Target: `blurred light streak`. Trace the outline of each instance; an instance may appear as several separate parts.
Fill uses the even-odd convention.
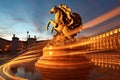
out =
[[[112,18],[116,16],[120,15],[120,7],[118,7],[114,9],[96,18],[84,24],[83,23],[83,28],[82,26],[77,28],[73,30],[70,30],[72,31],[67,34],[70,35],[71,35],[81,31],[82,30],[84,30],[95,26],[99,24]]]
[[[85,45],[95,42],[95,40],[93,41],[81,42],[82,43],[78,42],[70,45],[65,45],[61,47],[62,46],[59,46],[55,47],[57,46],[54,47],[53,45],[52,50],[54,50],[67,49],[67,48],[72,49],[72,47],[84,46]],[[43,51],[46,50],[47,50],[51,49],[51,45],[50,47],[44,48]]]
[[[110,29],[112,27],[117,24],[120,24],[120,20],[117,20],[113,22],[104,26],[100,27],[97,28],[93,30],[88,32],[86,31],[81,35],[88,34],[90,35],[90,34],[94,35],[98,33],[106,30],[106,29]]]
[[[35,60],[36,60],[40,57],[36,54],[33,53],[38,52],[40,51],[38,50],[35,51],[33,47],[34,52],[33,50],[32,52],[32,49],[29,51],[19,56],[7,63],[1,66],[0,65],[0,70],[2,70],[5,75],[12,79],[17,80],[26,80],[28,79],[20,78],[11,74],[10,73],[10,68],[19,64],[24,63]],[[80,31],[81,30],[82,30],[92,27],[105,21],[114,17],[115,16],[119,15],[120,13],[120,7],[117,8],[113,9],[115,10],[108,11],[110,12],[104,14],[97,18],[92,20],[91,21],[86,23],[86,24],[83,25],[86,27],[82,27],[81,29],[81,27],[74,30],[69,33],[69,34],[73,34]],[[94,43],[98,40],[90,40],[86,42],[80,42],[82,43],[78,42],[70,45],[66,45],[61,47],[51,47],[47,49],[57,49],[55,50],[59,49],[63,49],[67,48],[72,49],[72,48],[86,45],[93,43]],[[95,60],[91,60],[95,62],[95,63],[99,62],[98,66],[99,64],[100,66],[100,61],[101,63],[105,62],[103,63],[116,64],[120,64],[120,63],[116,62],[111,62],[100,60],[102,61],[98,60],[99,61]],[[80,54],[80,52],[72,53],[73,52],[69,53],[71,55]],[[61,55],[67,55],[65,54],[59,54],[59,57]],[[51,55],[54,56],[58,56],[58,55]],[[49,53],[52,54],[53,54],[53,52]],[[48,63],[45,64],[51,63],[50,62],[49,61]],[[61,65],[65,65],[63,64],[58,64]],[[82,53],[86,53],[88,52],[84,52]],[[89,53],[91,52],[89,51],[88,51]],[[52,63],[52,64],[56,64],[54,63]],[[1,75],[0,78],[2,78]],[[44,63],[43,61],[42,63]],[[47,58],[47,55],[46,56]],[[102,65],[103,67],[103,64]]]
[[[118,7],[114,9],[96,18],[84,24],[83,30],[84,29],[86,29],[94,26],[99,24],[112,18],[118,15],[120,15],[120,7]]]
[[[27,62],[34,61],[34,60],[37,60],[40,56],[37,54],[38,53],[38,51],[40,51],[40,50],[34,50],[32,51],[32,50],[29,51],[28,52],[26,52],[13,59],[9,62],[0,66],[0,71],[2,71],[0,72],[0,77],[2,80],[6,80],[6,78],[4,78],[4,76],[1,75],[4,74],[5,76],[8,77],[9,79],[11,79],[11,80],[28,80],[29,79],[21,78],[21,77],[19,77],[12,74],[11,72],[11,69],[13,67],[21,65],[21,64],[27,63]],[[36,52],[36,53],[35,52]],[[2,72],[2,73],[1,73]],[[2,78],[3,78],[3,79]]]

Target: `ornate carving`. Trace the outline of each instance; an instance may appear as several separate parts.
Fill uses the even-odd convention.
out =
[[[75,39],[74,37],[77,33],[69,35],[68,33],[72,30],[78,27],[81,27],[82,23],[82,20],[79,14],[75,13],[72,13],[72,10],[67,6],[63,4],[62,4],[60,5],[58,6],[60,7],[54,6],[55,7],[51,8],[50,13],[53,14],[54,12],[55,16],[55,20],[51,20],[51,19],[49,20],[47,26],[46,25],[46,30],[48,30],[50,23],[51,23],[53,27],[52,28],[51,32],[56,31],[56,33],[53,39],[49,44],[52,45],[62,45],[67,44],[72,41],[72,42],[76,40]],[[57,42],[56,44],[53,42]]]

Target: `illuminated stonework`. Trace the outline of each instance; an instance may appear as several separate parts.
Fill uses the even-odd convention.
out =
[[[56,33],[54,37],[51,41],[50,43],[49,41],[48,47],[49,45],[54,46],[62,46],[66,44],[68,44],[75,41],[74,35],[75,36],[76,36],[78,32],[77,32],[70,34],[71,31],[78,27],[80,27],[81,29],[82,25],[82,20],[79,14],[75,13],[73,13],[71,9],[67,6],[63,4],[62,4],[60,5],[58,6],[60,7],[54,6],[55,7],[51,8],[50,13],[53,14],[54,12],[55,16],[55,20],[49,20],[47,25],[46,28],[48,30],[50,24],[52,24],[53,27],[52,28],[51,32],[56,31]]]
[[[61,11],[62,10],[61,7],[63,7],[67,9],[71,9],[65,6],[67,5],[59,5],[59,7],[53,7],[50,11],[50,13],[55,13],[55,21],[51,20],[50,19],[46,28],[48,29],[50,22],[53,26],[52,32],[54,30],[56,30],[56,34],[53,38],[48,44],[47,46],[43,48],[43,56],[35,63],[36,69],[40,71],[43,80],[76,80],[85,80],[90,71],[92,67],[90,60],[85,57],[84,54],[80,53],[69,52],[70,49],[74,50],[74,48],[76,48],[77,44],[79,47],[78,43],[73,43],[75,42],[75,38],[73,37],[79,32],[74,32],[74,34],[71,34],[71,31],[75,29],[77,27],[81,27],[82,24],[80,16],[77,13],[73,14],[71,11],[67,13],[67,12]],[[63,21],[65,20],[69,20],[70,18],[72,22],[68,21]],[[70,17],[69,15],[73,16],[74,15],[74,18]],[[87,43],[83,43],[79,45],[83,45]],[[66,15],[68,17],[62,17]],[[61,18],[57,17],[60,16]],[[62,12],[63,12],[65,13],[63,14]],[[75,45],[70,45],[73,44]],[[58,14],[59,12],[59,16]]]
[[[84,46],[86,49],[86,50],[93,51],[98,51],[113,50],[119,52],[120,52],[120,30],[119,32],[120,28],[116,28],[116,29],[110,31],[99,35],[89,37],[82,39],[81,37],[80,41],[81,43],[86,42],[93,41],[93,42]]]
[[[64,51],[44,51],[44,53],[42,57],[40,57],[40,58],[35,64],[35,65],[37,69],[38,70],[39,70],[42,76],[42,79],[45,80],[49,80],[47,79],[52,80],[75,80],[73,79],[78,80],[86,80],[87,76],[88,75],[90,70],[92,69],[92,65],[89,59],[87,59],[84,55],[84,54],[77,53],[75,54],[74,52]]]

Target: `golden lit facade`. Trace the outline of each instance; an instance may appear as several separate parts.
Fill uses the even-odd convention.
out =
[[[120,28],[116,28],[116,29],[110,31],[99,35],[93,36],[86,38],[80,40],[81,44],[82,42],[86,42],[93,41],[93,42],[84,46],[88,51],[95,51],[99,50],[97,51],[111,50],[118,51],[119,53],[120,49]]]
[[[119,64],[119,58],[120,56],[115,54],[112,55],[112,53],[107,55],[108,54],[99,54],[101,53],[100,52],[105,51],[110,52],[112,51],[116,53],[117,52],[119,52],[120,46],[120,28],[116,28],[116,29],[110,31],[102,34],[85,38],[80,39],[80,41],[73,44],[61,46],[59,48],[59,46],[57,47],[51,46],[43,48],[43,56],[39,58],[37,62],[35,64],[36,67],[40,72],[42,76],[43,80],[48,80],[46,79],[53,80],[75,80],[73,79],[80,80],[85,80],[86,76],[88,75],[90,70],[91,70],[93,66],[91,65],[93,64],[96,66],[98,66],[115,69],[120,69]],[[99,53],[91,54],[85,54],[87,53],[91,53],[94,52],[99,52]],[[78,49],[78,53],[77,51]]]
[[[86,55],[87,58],[91,60],[91,62],[93,62],[95,66],[98,66],[107,68],[120,70],[120,58],[119,60],[120,54],[118,53],[108,53],[110,54],[104,53],[96,53],[98,54],[94,53],[96,54],[90,54]]]

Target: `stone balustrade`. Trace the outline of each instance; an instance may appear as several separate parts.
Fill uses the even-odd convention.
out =
[[[115,51],[120,52],[120,28],[116,28],[116,29],[109,31],[105,33],[94,36],[91,36],[80,40],[81,43],[84,42],[94,41],[92,43],[85,45],[85,48],[89,51],[93,51],[97,50],[102,51],[107,50],[111,50]]]

